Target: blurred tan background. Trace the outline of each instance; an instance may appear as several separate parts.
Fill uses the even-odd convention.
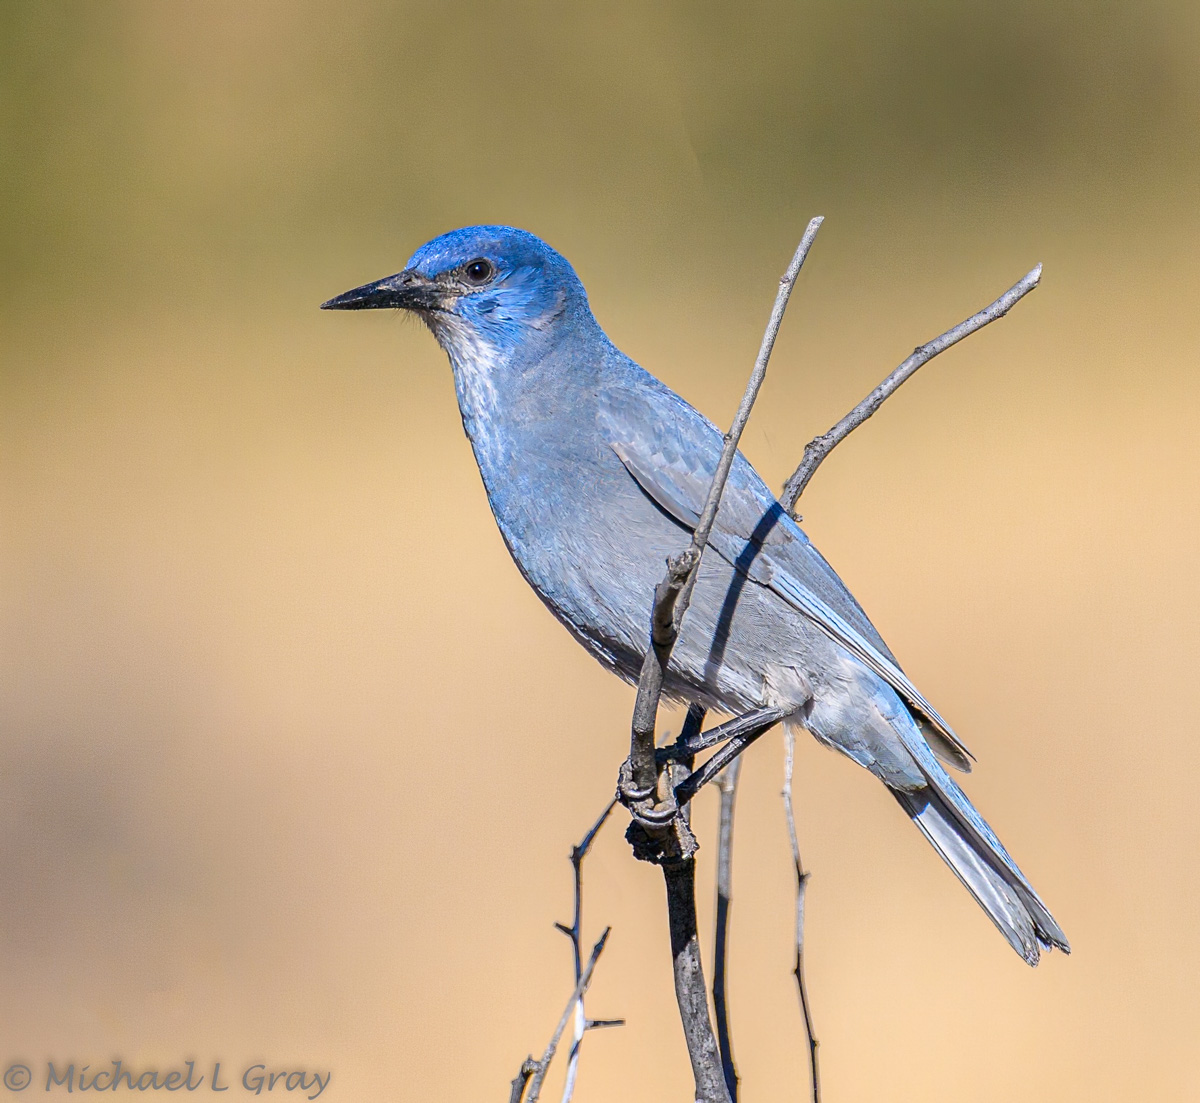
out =
[[[802,742],[796,788],[804,856],[810,867],[809,976],[828,1100],[1197,1099],[1200,820],[1196,808],[1200,380],[1200,8],[1181,2],[885,4],[806,4],[4,4],[0,11],[0,417],[0,961],[0,1061],[177,1064],[185,1058],[333,1070],[326,1100],[502,1099],[522,1056],[543,1047],[568,993],[569,851],[611,792],[633,700],[555,625],[507,559],[463,437],[445,359],[422,328],[388,315],[321,315],[322,299],[398,269],[423,240],[458,225],[495,220],[533,229],[572,259],[614,340],[719,422],[728,422],[752,362],[777,279],[810,215],[828,217],[794,299],[744,450],[777,487],[803,449],[917,344],[976,310],[1042,260],[1045,283],[1008,318],[931,364],[825,465],[802,504],[807,526],[919,684],[980,758],[968,788],[1066,928],[1076,952],[1028,971],[875,782],[849,762]],[[586,936],[614,926],[588,1009],[629,1023],[587,1038],[578,1101],[690,1099],[687,1058],[674,1011],[659,874],[630,859],[620,820],[603,834],[587,867]],[[745,1103],[805,1096],[803,1041],[789,969],[792,885],[780,806],[781,744],[773,735],[748,756],[738,824],[732,1002]],[[703,920],[711,918],[714,795],[699,800]]]

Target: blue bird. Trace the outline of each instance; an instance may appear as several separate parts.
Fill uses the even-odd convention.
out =
[[[648,638],[648,611],[666,559],[688,545],[721,451],[721,430],[614,346],[593,317],[583,285],[566,259],[531,233],[503,226],[476,226],[453,231],[424,244],[397,275],[356,288],[322,304],[325,309],[401,308],[421,317],[449,357],[461,414],[497,524],[519,571],[556,618],[605,668],[636,684]],[[1070,949],[1063,932],[994,833],[941,764],[970,772],[970,753],[905,674],[852,595],[745,458],[737,455],[668,672],[666,695],[737,715],[764,706],[788,708],[787,721],[852,759],[880,779],[1024,960],[1035,966],[1042,948]]]

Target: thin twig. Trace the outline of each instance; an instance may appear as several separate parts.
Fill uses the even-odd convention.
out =
[[[574,976],[577,984],[582,974],[582,865],[597,835],[618,802],[614,796],[578,845],[573,847],[570,856],[574,878],[574,908],[573,921],[570,927],[560,923],[555,924],[556,928],[566,935],[572,943],[574,963]],[[586,1031],[599,1025],[608,1026],[621,1024],[624,1020],[605,1020],[592,1022],[586,1019],[583,997],[576,1002],[574,1032],[562,1097],[562,1103],[570,1103],[574,1090],[582,1041]]]
[[[717,882],[712,995],[717,1034],[724,1077],[732,1103],[737,1103],[739,1079],[732,1051],[727,995],[728,959],[728,936],[732,898],[732,850],[735,803],[742,759],[738,756],[718,775],[717,784],[721,795],[719,823]]]
[[[779,501],[789,513],[794,513],[796,503],[818,467],[834,448],[851,432],[874,414],[891,394],[929,360],[978,330],[1002,317],[1023,297],[1039,285],[1042,269],[1040,264],[991,304],[933,340],[920,346],[846,416],[829,430],[806,445],[801,463],[786,482]]]
[[[724,445],[705,504],[693,535],[692,547],[697,563],[706,545],[716,518],[724,488],[733,463],[739,442],[765,378],[770,357],[796,280],[823,220],[821,215],[811,220],[788,268],[779,282],[779,288],[751,375],[731,428],[724,438]],[[675,623],[677,629],[688,606],[698,571],[694,566],[675,607]]]
[[[591,980],[596,963],[607,941],[611,928],[606,928],[594,947],[587,963],[564,1010],[552,1037],[541,1059],[532,1063],[534,1067],[528,1078],[528,1092],[524,1103],[537,1103],[545,1075],[557,1049],[560,1039],[575,1008],[586,992]],[[513,1083],[513,1096],[510,1103],[521,1103],[522,1096],[518,1090],[518,1081],[525,1071],[525,1065]]]
[[[809,1048],[809,1064],[813,1103],[820,1103],[820,1087],[818,1057],[819,1044],[815,1036],[803,968],[806,887],[810,874],[804,870],[797,837],[792,799],[792,785],[795,737],[792,727],[785,727],[785,757],[784,786],[782,794],[797,883],[795,910],[795,959],[794,972]]]
[[[852,410],[828,431],[812,440],[805,448],[801,463],[785,484],[779,501],[794,516],[797,502],[821,463],[851,432],[872,416],[893,393],[925,363],[971,334],[1007,314],[1012,307],[1039,284],[1042,268],[1040,264],[991,304],[933,340],[919,347]],[[794,735],[792,729],[785,729],[785,781],[783,795],[789,838],[793,856],[797,885],[795,912],[795,976],[808,1042],[813,1103],[820,1103],[818,1042],[815,1036],[803,967],[805,907],[808,872],[804,870],[798,844],[792,798]]]

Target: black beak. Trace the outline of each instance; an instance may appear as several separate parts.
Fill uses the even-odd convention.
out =
[[[405,270],[395,275],[352,289],[321,304],[321,309],[348,310],[392,308],[423,310],[436,310],[441,304],[441,294],[436,285],[418,274]]]

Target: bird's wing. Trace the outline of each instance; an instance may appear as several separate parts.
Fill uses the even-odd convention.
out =
[[[738,571],[758,583],[768,587],[890,685],[915,712],[929,741],[950,763],[968,772],[972,756],[942,717],[907,678],[861,608],[800,528],[779,504],[740,452],[735,458],[709,544]],[[696,527],[719,456],[722,436],[712,424],[668,390],[669,401],[656,402],[652,409],[623,395],[605,395],[601,405],[601,419],[613,451],[643,492],[661,509],[688,530]]]

